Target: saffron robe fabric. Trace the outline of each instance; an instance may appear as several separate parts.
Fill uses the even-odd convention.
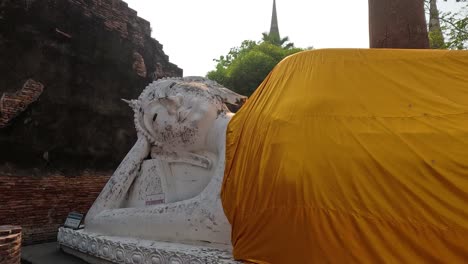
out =
[[[227,134],[226,168],[221,195],[224,210],[232,226],[232,239],[234,258],[258,263],[468,263],[468,51],[340,49],[303,51],[285,59],[276,66],[229,124]]]

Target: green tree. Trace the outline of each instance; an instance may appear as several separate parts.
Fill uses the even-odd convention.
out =
[[[277,63],[287,56],[303,50],[303,49],[293,47],[292,43],[288,43],[288,37],[273,43],[268,39],[264,38],[263,41],[257,42],[249,40],[243,41],[240,47],[233,47],[226,56],[220,56],[220,58],[215,60],[217,63],[215,70],[208,72],[207,77],[238,93],[249,96],[251,95]]]
[[[274,45],[282,47],[286,49],[289,49],[294,48],[294,43],[290,42],[289,41],[289,37],[280,38],[276,35],[274,35],[264,32],[266,33],[262,33],[262,41],[264,42],[268,42]]]
[[[426,12],[429,16],[429,37],[431,45],[431,48],[450,49],[468,49],[468,3],[461,3],[467,1],[455,1],[460,3],[460,10],[456,12],[441,12],[437,9],[436,0],[425,0]]]
[[[437,0],[426,0],[425,3],[425,8],[429,10],[429,20],[428,29],[429,43],[431,48],[433,49],[437,49],[444,48],[445,46],[445,42],[439,17],[440,17],[440,13],[437,6]]]

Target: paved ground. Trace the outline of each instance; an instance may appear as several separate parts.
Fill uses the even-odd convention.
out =
[[[87,263],[75,257],[66,254],[59,250],[56,242],[51,243],[47,243],[34,245],[30,246],[26,246],[21,249],[21,253],[22,263],[31,264],[87,264]]]

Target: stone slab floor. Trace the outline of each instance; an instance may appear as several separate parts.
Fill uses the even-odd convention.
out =
[[[23,247],[21,250],[21,256],[22,264],[87,264],[87,263],[75,257],[66,254],[57,248],[59,247],[55,241],[51,243],[46,243],[28,246]]]

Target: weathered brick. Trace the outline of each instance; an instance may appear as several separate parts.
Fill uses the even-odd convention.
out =
[[[37,100],[42,93],[44,88],[44,85],[29,78],[24,84],[22,88],[13,94],[9,94],[5,93],[0,98],[0,116],[1,114],[0,123],[0,128],[5,127],[8,123],[11,120],[25,110],[28,105]]]
[[[63,224],[69,212],[74,211],[86,213],[102,189],[110,175],[94,175],[71,177],[67,177],[58,175],[39,177],[15,176],[4,176],[0,175],[0,182],[10,184],[0,184],[0,202],[1,206],[0,215],[0,225],[17,225],[22,226],[23,236],[23,244],[29,244],[55,240],[59,226]],[[0,229],[0,245],[11,242],[11,237],[21,231],[16,227],[12,227],[8,229]]]
[[[21,238],[22,240],[21,231],[21,227],[8,225],[9,226],[0,226],[0,230],[3,232],[0,235],[0,263],[11,264],[19,264],[20,262]]]

